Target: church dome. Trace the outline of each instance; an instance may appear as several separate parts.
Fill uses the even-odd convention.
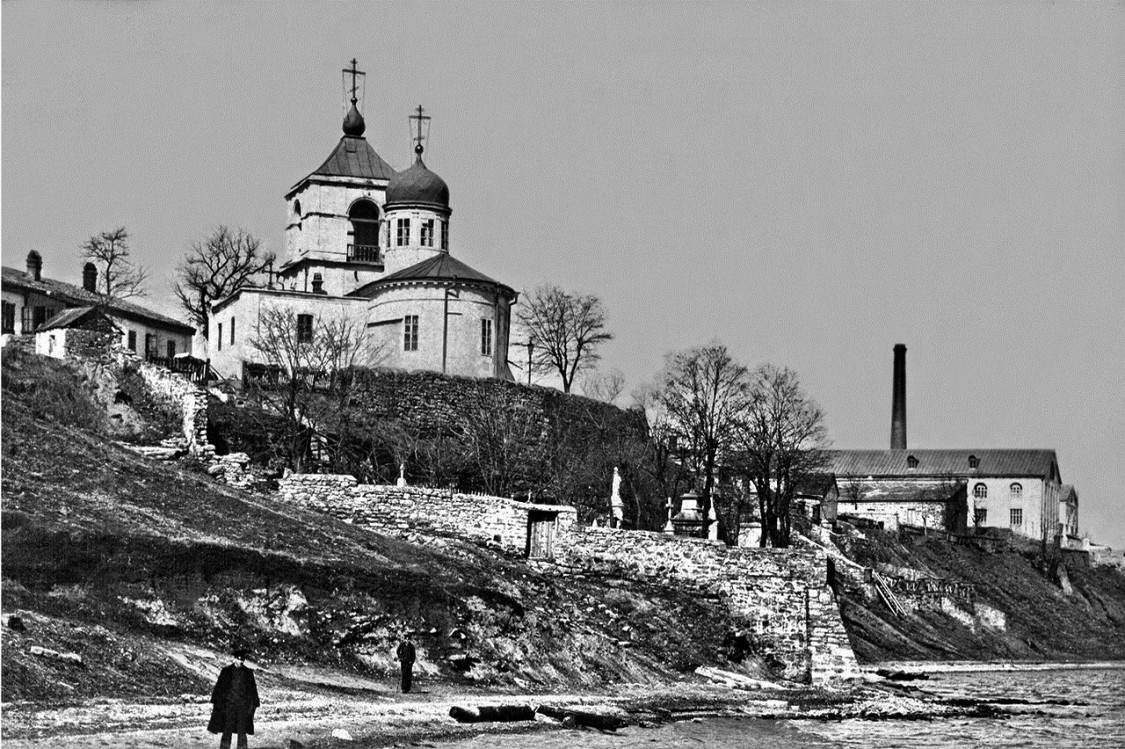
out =
[[[365,122],[363,117],[358,110],[354,100],[351,106],[345,117],[343,124],[343,131],[345,135],[355,137],[361,137],[365,131]]]
[[[445,208],[449,208],[449,188],[442,178],[428,169],[422,160],[419,150],[415,164],[391,178],[386,188],[386,205],[405,203],[412,204],[428,204]]]

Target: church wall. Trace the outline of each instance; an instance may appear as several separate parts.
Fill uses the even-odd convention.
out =
[[[366,198],[378,205],[382,214],[386,184],[358,185],[341,181],[329,185],[311,184],[289,198],[286,208],[287,216],[286,245],[289,261],[307,257],[345,262],[347,258],[347,246],[351,241],[351,224],[348,218],[348,210],[356,200]],[[352,285],[345,287],[325,286],[330,293],[345,293],[357,287],[353,279]],[[301,206],[301,219],[295,222],[294,201],[299,201]],[[341,281],[352,275],[350,271],[340,270],[337,275]],[[297,290],[304,290],[298,281]],[[326,285],[330,279],[325,275]]]
[[[458,297],[449,297],[447,322],[443,322],[445,286],[425,286],[419,285],[388,289],[380,294],[379,299],[369,303],[368,322],[374,324],[369,330],[379,337],[385,356],[383,366],[413,371],[420,370],[442,372],[443,324],[448,326],[445,332],[446,374],[476,377],[493,377],[495,372],[495,356],[481,355],[481,319],[492,319],[494,343],[503,320],[496,320],[494,293],[488,290],[462,287],[458,290]],[[417,315],[419,319],[418,350],[404,351],[404,330],[402,320],[406,315]],[[507,315],[507,304],[502,304],[502,314]]]
[[[265,359],[251,342],[259,335],[262,316],[275,309],[288,311],[295,315],[310,314],[314,316],[314,329],[318,318],[326,320],[352,318],[362,327],[364,300],[261,289],[245,289],[233,300],[210,315],[210,337],[207,342],[207,354],[213,368],[224,378],[241,380],[244,362],[261,362]],[[235,322],[235,338],[231,343],[230,328],[232,318]],[[222,339],[220,348],[219,327],[220,323]]]

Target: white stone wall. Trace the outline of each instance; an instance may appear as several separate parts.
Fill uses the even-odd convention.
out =
[[[436,285],[411,285],[386,290],[369,303],[368,316],[369,329],[386,355],[383,365],[409,371],[420,370],[443,372],[443,333],[445,337],[445,374],[478,377],[496,377],[498,363],[506,367],[510,306],[492,291],[481,287],[460,287],[456,296],[449,296],[447,316],[445,301],[447,287]],[[402,319],[408,315],[417,315],[419,319],[418,350],[404,351],[404,329]],[[493,347],[491,356],[481,353],[481,319],[493,320]]]
[[[207,342],[207,357],[216,371],[225,378],[242,379],[243,362],[261,362],[265,359],[252,342],[260,335],[261,316],[274,309],[288,310],[295,314],[311,314],[314,318],[314,333],[317,318],[328,320],[348,319],[354,321],[359,331],[364,331],[363,322],[365,299],[349,298],[305,294],[266,289],[244,289],[234,300],[212,312],[210,323],[210,337]],[[230,327],[233,318],[235,331],[234,342],[231,342]],[[222,328],[220,341],[219,324]]]
[[[988,512],[984,527],[1009,528],[1018,535],[1037,540],[1055,535],[1058,521],[1059,484],[1052,481],[1048,482],[1039,477],[1010,477],[998,478],[985,477],[967,479],[967,499],[969,506],[968,523],[972,526],[974,508],[984,508]],[[1010,524],[1010,510],[1014,508],[1022,509],[1022,523],[1016,527]],[[987,486],[987,496],[983,501],[974,497],[974,489],[979,483]],[[1010,488],[1013,483],[1021,484],[1022,492],[1018,498],[1011,495]]]

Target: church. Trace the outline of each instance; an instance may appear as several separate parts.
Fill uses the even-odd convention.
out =
[[[213,368],[224,378],[241,380],[264,358],[256,345],[265,319],[292,321],[294,342],[311,343],[325,322],[345,322],[361,332],[369,366],[484,378],[513,379],[507,363],[512,311],[519,295],[512,289],[452,256],[450,187],[422,161],[429,119],[421,107],[410,118],[415,136],[415,162],[402,172],[391,167],[365,139],[366,124],[359,108],[364,74],[353,62],[343,71],[349,106],[343,120],[342,137],[322,164],[291,187],[285,195],[287,217],[285,258],[266,286],[242,289],[211,304],[207,353]]]

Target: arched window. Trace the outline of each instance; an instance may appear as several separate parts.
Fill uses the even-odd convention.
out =
[[[970,455],[968,458],[969,467],[974,469],[979,467],[979,458],[974,455]]]
[[[1010,496],[1013,498],[1018,498],[1022,496],[1022,485],[1018,483],[1012,483],[1010,486]]]
[[[910,454],[907,459],[908,468],[912,469],[917,468],[919,463],[918,459],[914,456]]]
[[[973,489],[973,494],[974,498],[982,499],[987,497],[987,486],[982,483],[977,483]]]
[[[299,221],[302,215],[301,210],[301,204],[299,200],[294,200],[293,204],[293,208],[294,218]]]
[[[348,260],[359,262],[377,262],[378,256],[380,216],[378,206],[369,200],[359,200],[350,207],[349,218],[352,228],[350,233],[351,239],[348,249]]]

